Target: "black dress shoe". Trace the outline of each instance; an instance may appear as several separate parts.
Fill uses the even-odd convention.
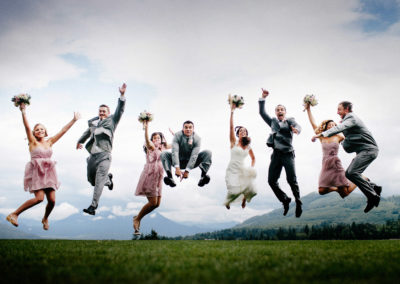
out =
[[[114,186],[112,179],[113,177],[112,173],[109,173],[108,175],[110,182],[108,185],[109,190],[113,190],[113,186]]]
[[[86,209],[83,209],[83,213],[84,212],[91,215],[95,215],[95,210],[96,208],[91,205]]]
[[[174,178],[164,177],[164,182],[165,184],[170,186],[171,187],[175,187],[176,185],[175,181],[172,179]]]
[[[198,184],[199,187],[203,187],[204,185],[209,183],[210,181],[210,177],[208,175],[204,175],[200,180]]]
[[[380,196],[374,196],[370,198],[368,198],[367,205],[364,210],[365,213],[367,213],[375,207],[378,207],[379,205],[380,200]]]
[[[284,210],[283,215],[286,216],[289,210],[289,205],[291,201],[291,198],[288,198],[286,201],[282,202]]]
[[[370,184],[373,186],[373,190],[375,191],[378,196],[380,196],[382,191],[382,187],[377,185],[373,183]]]
[[[298,219],[302,214],[302,203],[300,201],[296,201],[296,206],[295,215]]]

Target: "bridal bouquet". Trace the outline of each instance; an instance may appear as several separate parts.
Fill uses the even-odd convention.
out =
[[[236,108],[242,108],[242,107],[244,104],[244,100],[242,96],[234,95],[233,96],[229,95],[229,97],[228,102],[231,106],[232,104],[236,106]]]
[[[306,107],[308,105],[312,106],[316,106],[318,103],[317,99],[316,99],[315,95],[311,94],[310,95],[306,95],[303,100],[303,106]]]
[[[21,94],[14,96],[11,100],[14,104],[17,108],[18,107],[23,103],[26,105],[30,105],[30,102],[31,96],[27,94]]]
[[[153,120],[153,114],[149,112],[145,111],[144,111],[140,113],[138,117],[138,121],[142,123],[147,122],[145,121],[149,122]],[[144,127],[143,128],[144,130]]]

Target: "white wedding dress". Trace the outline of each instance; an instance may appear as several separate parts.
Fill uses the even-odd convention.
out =
[[[254,183],[257,174],[255,169],[252,167],[246,167],[243,162],[248,155],[250,149],[250,145],[244,149],[236,144],[231,150],[231,159],[226,170],[226,174],[225,178],[227,189],[228,190],[226,200],[224,204],[228,205],[236,200],[241,201],[244,197],[248,203],[257,193]]]

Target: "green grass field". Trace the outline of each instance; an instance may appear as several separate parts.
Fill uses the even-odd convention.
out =
[[[400,240],[368,241],[84,241],[62,240],[0,240],[0,267],[2,283],[30,283],[34,282],[49,283],[121,283],[125,282],[138,283],[280,283],[400,283]]]

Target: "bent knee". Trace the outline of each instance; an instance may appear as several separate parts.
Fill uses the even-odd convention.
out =
[[[44,198],[45,197],[35,197],[35,199],[34,197],[35,201],[37,204],[43,202]]]

